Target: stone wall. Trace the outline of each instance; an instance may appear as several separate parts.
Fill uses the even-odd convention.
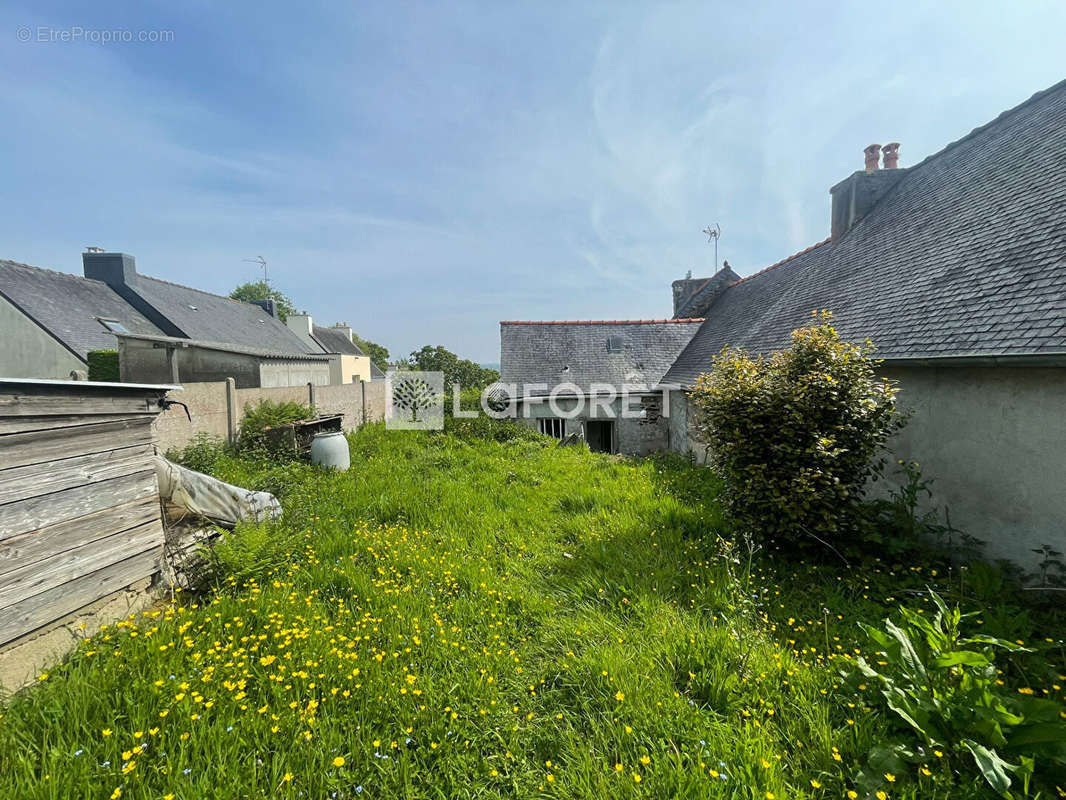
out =
[[[703,464],[707,461],[707,447],[700,439],[695,430],[693,413],[688,401],[687,394],[679,390],[670,390],[668,397],[669,406],[668,437],[668,449],[690,456],[698,463]]]
[[[630,408],[635,412],[644,412],[640,418],[622,417],[621,399],[615,399],[611,403],[593,407],[587,402],[576,415],[565,419],[565,433],[585,432],[585,423],[590,420],[611,420],[615,421],[614,436],[615,451],[621,454],[639,456],[667,450],[669,443],[669,420],[667,416],[668,406],[661,395],[632,395],[629,399]],[[539,419],[556,417],[548,402],[522,403],[519,408],[520,422],[537,430]],[[556,404],[560,412],[570,414],[578,403],[571,399],[559,399]]]

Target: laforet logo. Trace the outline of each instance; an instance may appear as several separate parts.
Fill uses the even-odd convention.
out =
[[[409,371],[392,371],[387,376],[386,392],[388,401],[386,412],[386,428],[398,430],[439,430],[443,428],[444,391],[443,372]]]

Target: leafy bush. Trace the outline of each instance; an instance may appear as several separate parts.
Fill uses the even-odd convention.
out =
[[[238,446],[241,451],[260,449],[266,449],[266,439],[264,433],[266,429],[288,423],[314,418],[314,411],[307,405],[295,402],[275,402],[263,399],[253,406],[246,406],[239,433]]]
[[[929,593],[938,608],[933,619],[902,607],[903,626],[886,619],[884,631],[859,623],[879,649],[879,659],[874,666],[859,656],[854,671],[846,677],[854,688],[865,689],[864,681],[875,681],[880,695],[880,705],[895,723],[895,733],[906,735],[906,740],[877,744],[869,753],[869,768],[858,782],[872,793],[888,777],[911,772],[921,764],[944,761],[947,769],[958,769],[961,763],[971,762],[995,792],[1007,797],[1016,777],[1026,795],[1039,758],[1043,766],[1054,765],[1059,771],[1066,763],[1066,726],[1056,702],[1036,697],[1033,689],[1012,692],[1004,687],[995,664],[996,652],[1027,653],[1032,651],[1015,643],[986,635],[962,636],[960,621],[975,614],[962,614],[957,606],[950,610],[935,592]]]
[[[87,352],[88,376],[89,381],[114,382],[120,381],[119,355],[117,350],[105,349]]]
[[[169,451],[165,454],[167,459],[193,470],[207,474],[211,474],[221,458],[229,453],[230,448],[221,438],[198,432],[186,447]]]
[[[724,481],[727,508],[744,533],[770,536],[802,533],[832,537],[855,529],[855,514],[868,479],[883,467],[875,456],[899,424],[895,404],[895,384],[875,377],[871,342],[854,345],[842,341],[830,323],[831,315],[823,311],[816,324],[793,332],[790,347],[769,357],[750,357],[742,351],[726,349],[714,359],[713,371],[700,377],[692,394],[697,430],[709,446],[713,465]]]

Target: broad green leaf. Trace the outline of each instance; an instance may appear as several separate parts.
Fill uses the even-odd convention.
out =
[[[903,661],[910,673],[924,682],[927,678],[926,670],[913,646],[912,642],[906,632],[901,629],[889,620],[886,620],[886,628],[891,636],[895,638],[899,644]]]
[[[974,666],[984,666],[989,664],[990,660],[982,654],[972,651],[961,650],[947,653],[933,660],[932,665],[941,668],[961,665]]]
[[[982,745],[969,739],[964,739],[962,742],[972,754],[979,770],[992,788],[1001,794],[1005,794],[1010,787],[1011,781],[1008,771],[1012,771],[1017,768],[1003,760],[994,750],[990,750]]]
[[[1023,746],[1038,744],[1058,742],[1066,742],[1066,723],[1056,723],[1052,722],[1018,726],[1013,729],[1008,740],[1010,748],[1014,749]]]

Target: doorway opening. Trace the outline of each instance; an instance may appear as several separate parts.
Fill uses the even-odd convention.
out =
[[[598,452],[613,453],[614,427],[614,421],[592,420],[586,421],[586,441],[591,451]]]

